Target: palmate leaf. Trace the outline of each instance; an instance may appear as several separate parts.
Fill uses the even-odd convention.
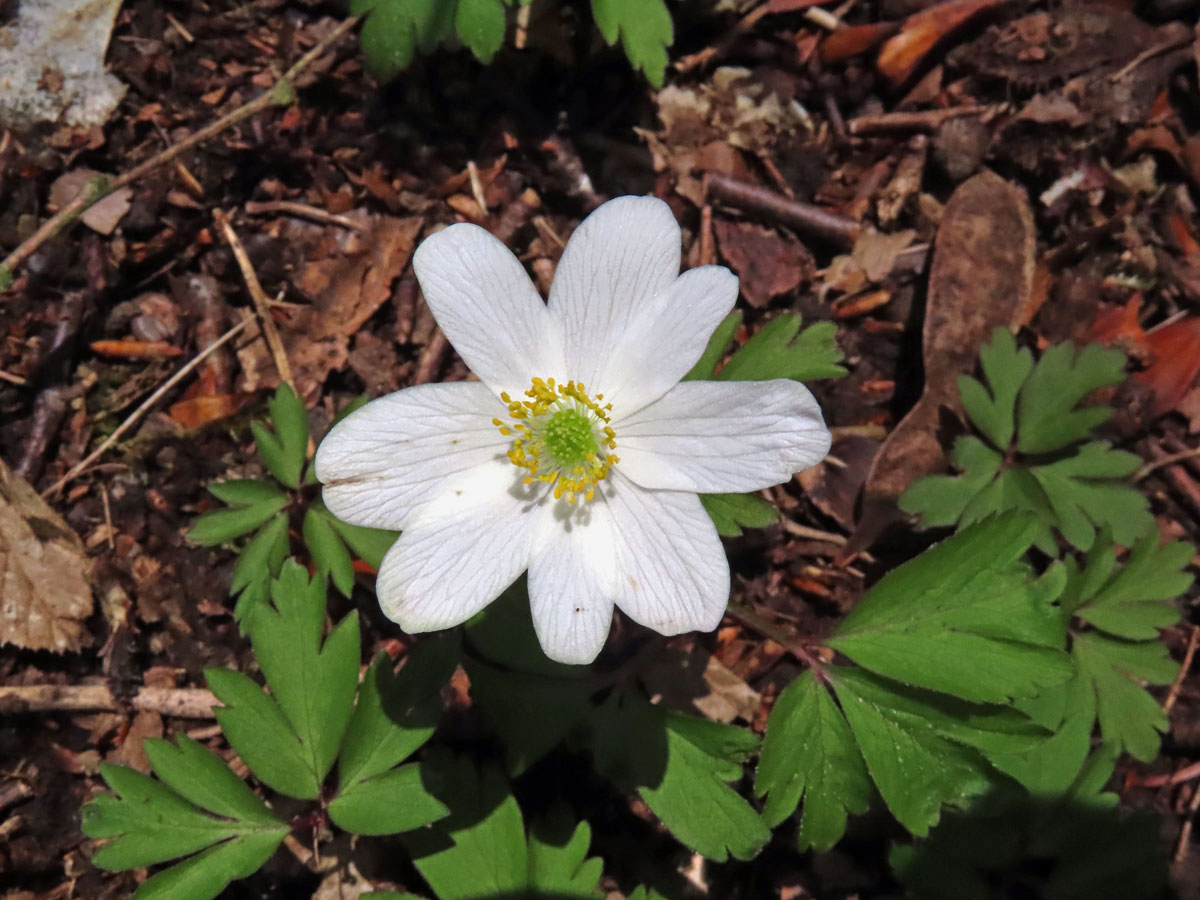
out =
[[[1033,368],[1033,357],[1028,349],[1018,349],[1014,338],[1007,329],[999,328],[993,332],[993,342],[980,350],[981,368],[989,388],[970,376],[959,376],[958,385],[964,411],[995,448],[1007,448],[1014,437],[1016,404],[1020,389]]]
[[[261,867],[290,831],[219,758],[195,742],[180,736],[178,746],[162,741],[146,741],[146,750],[160,782],[126,767],[102,765],[101,772],[116,794],[101,794],[83,807],[82,828],[88,837],[110,839],[93,857],[93,862],[102,868],[117,870],[135,868],[185,857],[191,857],[145,881],[133,895],[139,900],[211,900],[232,880],[246,876]]]
[[[535,898],[596,897],[601,865],[598,859],[586,859],[590,830],[585,822],[572,826],[562,813],[526,833],[522,813],[501,773],[494,767],[477,768],[469,759],[443,751],[429,754],[422,766],[428,789],[452,811],[448,817],[428,828],[408,835],[414,863],[440,900],[469,900],[488,896]]]
[[[779,512],[771,503],[756,494],[706,494],[700,496],[702,504],[712,519],[720,536],[739,537],[745,528],[763,528],[775,523],[779,517]]]
[[[1036,534],[1037,523],[1026,514],[1001,515],[971,526],[885,576],[840,625],[826,643],[876,674],[972,701],[1002,703],[1033,694],[1070,678],[1074,669],[1063,649],[1066,627],[1052,603],[1065,583],[1065,572],[1058,566],[1036,581],[1021,560]]]
[[[1090,394],[1099,389],[1116,385],[1124,379],[1125,356],[1121,352],[1094,344],[1087,345],[1077,354],[1069,342],[1049,348],[1041,357],[1022,387],[1017,410],[1017,448],[1026,455],[1052,452],[1087,439],[1092,430],[1110,417],[1112,410],[1106,406],[1077,407]]]
[[[670,14],[662,0],[591,0],[592,13],[598,28],[607,43],[613,46],[619,39],[630,62],[634,68],[643,72],[654,87],[661,88],[668,60],[666,49],[672,44],[674,38],[673,25]]]
[[[451,34],[454,23],[455,3],[444,0],[352,0],[349,11],[353,15],[367,15],[361,34],[362,49],[371,75],[382,81],[390,80],[410,64],[416,51],[429,52]]]

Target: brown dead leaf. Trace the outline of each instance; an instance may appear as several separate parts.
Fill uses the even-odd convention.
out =
[[[882,443],[865,484],[863,514],[851,544],[855,549],[865,548],[896,514],[895,502],[916,479],[945,469],[945,459],[937,431],[942,408],[961,416],[956,376],[973,371],[980,349],[996,327],[1008,327],[1034,286],[1036,232],[1026,193],[987,170],[963,183],[949,199],[935,241],[923,330],[924,387],[919,400]]]
[[[255,398],[254,394],[215,394],[199,395],[184,399],[169,407],[167,414],[181,426],[186,429],[195,429],[230,417],[236,414]]]
[[[949,0],[911,14],[904,22],[899,33],[888,40],[881,49],[876,65],[881,73],[895,84],[903,84],[915,72],[932,50],[953,32],[973,18],[989,9],[1004,4],[1009,0]]]
[[[851,254],[838,256],[833,259],[824,276],[824,288],[849,293],[857,292],[872,284],[880,283],[890,274],[900,253],[911,244],[917,232],[908,230],[891,233],[882,233],[866,227],[858,233]]]
[[[84,224],[103,235],[111,235],[119,222],[130,209],[133,192],[127,187],[114,192],[89,208],[79,218]],[[61,176],[51,185],[49,203],[51,209],[61,209],[74,200],[81,191],[85,190],[94,179],[107,177],[93,170],[80,168],[73,170]]]
[[[772,229],[745,222],[718,219],[713,222],[721,254],[739,278],[741,293],[752,306],[763,307],[773,298],[797,287],[812,274],[814,267],[813,257],[799,241],[785,239]]]
[[[676,709],[693,709],[714,721],[729,723],[738,718],[752,721],[761,704],[761,695],[755,691],[740,677],[700,645],[693,645],[688,651],[669,647],[643,670],[642,679],[652,694],[660,694],[665,704]]]
[[[22,648],[60,653],[80,650],[84,642],[82,623],[93,611],[93,597],[87,577],[88,565],[80,537],[38,495],[31,486],[0,461],[0,644],[10,643]]]

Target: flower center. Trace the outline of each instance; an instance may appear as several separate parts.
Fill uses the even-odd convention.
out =
[[[565,497],[572,505],[580,494],[587,501],[593,500],[596,484],[604,479],[618,458],[612,451],[616,450],[615,434],[610,425],[611,404],[601,405],[603,395],[589,396],[583,384],[572,381],[558,385],[554,379],[533,378],[524,400],[514,400],[505,392],[500,397],[508,405],[509,422],[496,417],[493,422],[505,436],[513,436],[513,443],[507,455],[513,464],[529,471],[523,480],[527,485],[538,481],[554,484],[554,499]]]

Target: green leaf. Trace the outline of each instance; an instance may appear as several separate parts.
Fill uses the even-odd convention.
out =
[[[211,900],[221,893],[231,881],[247,877],[263,866],[286,836],[286,831],[278,834],[241,834],[228,841],[212,847],[185,861],[155,875],[142,884],[134,893],[132,900]]]
[[[210,484],[208,490],[216,497],[229,506],[240,507],[248,507],[283,499],[286,503],[286,496],[275,484],[255,479],[232,479]]]
[[[354,782],[341,790],[328,806],[330,817],[342,829],[360,835],[386,835],[419,828],[447,815],[448,808],[424,788],[420,768],[415,763],[388,770],[382,774]]]
[[[313,776],[313,783],[319,786],[331,768],[350,717],[358,679],[360,646],[357,616],[350,614],[321,642],[325,616],[325,589],[321,579],[311,579],[295,561],[286,563],[272,589],[273,607],[265,604],[255,611],[248,628],[254,651],[275,700],[299,740],[305,764]]]
[[[590,826],[584,821],[574,824],[566,807],[560,804],[553,807],[548,816],[534,823],[528,838],[529,887],[533,895],[562,900],[573,898],[595,898],[603,895],[598,886],[603,867],[602,859],[587,857],[591,836]]]
[[[850,667],[828,670],[837,696],[871,777],[892,814],[912,833],[923,836],[938,819],[943,803],[958,804],[984,791],[990,784],[992,770],[983,753],[1019,753],[1044,740],[1049,735],[1013,709],[969,703],[884,680]]]
[[[1077,354],[1069,342],[1049,348],[1043,355],[1026,380],[1019,397],[1017,418],[1018,449],[1025,454],[1049,453],[1086,439],[1094,428],[1107,420],[1112,413],[1108,406],[1076,407],[1091,392],[1120,383],[1124,378],[1125,356],[1119,351],[1090,343]]]
[[[717,861],[752,858],[765,844],[771,834],[755,810],[728,783],[743,778],[743,762],[757,747],[758,739],[746,730],[669,713],[642,698],[619,690],[613,692],[592,717],[591,747],[597,770],[628,790],[634,788],[677,839],[693,850]]]
[[[710,380],[714,378],[717,367],[728,351],[742,322],[742,314],[739,310],[728,314],[716,328],[710,338],[702,355],[689,372],[684,376],[683,381],[698,380]]]
[[[1094,692],[1101,733],[1105,741],[1143,761],[1150,761],[1157,755],[1160,744],[1159,732],[1166,732],[1170,725],[1158,702],[1142,687],[1141,682],[1160,685],[1171,683],[1178,671],[1179,665],[1171,660],[1164,646],[1156,641],[1130,642],[1093,632],[1079,635],[1074,640],[1072,655],[1080,672],[1088,679]]]
[[[332,518],[323,508],[313,505],[306,513],[302,527],[302,536],[316,564],[320,578],[329,577],[339,592],[348,598],[353,591],[355,575],[350,554],[332,523]]]
[[[997,328],[993,333],[992,343],[982,348],[980,354],[981,369],[991,389],[990,393],[980,382],[968,376],[960,376],[958,383],[961,400],[965,411],[977,428],[985,435],[995,448],[1006,450],[1014,436],[1016,401],[1021,388],[1033,368],[1033,358],[1028,349],[1018,349],[1014,338],[1007,329]]]
[[[448,807],[451,815],[430,827],[410,834],[408,840],[415,865],[441,900],[468,900],[485,896],[523,896],[529,881],[528,854],[521,812],[498,768],[487,766],[480,771],[466,757],[456,757],[444,752],[429,753],[423,765],[428,790]]]
[[[459,0],[455,16],[455,29],[460,39],[482,63],[488,63],[503,44],[506,25],[505,9],[500,0]]]
[[[353,525],[347,523],[329,514],[329,520],[335,530],[353,553],[376,570],[380,568],[384,556],[396,541],[398,532]]]
[[[739,537],[745,528],[763,528],[775,523],[779,517],[778,510],[769,502],[757,494],[701,494],[700,501],[713,520],[719,534],[726,537]]]
[[[306,459],[310,437],[305,404],[286,383],[281,383],[268,404],[268,412],[276,435],[280,443],[289,471],[295,470],[295,484],[283,482],[291,487],[298,487],[302,468]]]
[[[210,667],[205,673],[209,687],[224,706],[213,711],[227,740],[259,780],[278,792],[301,799],[314,799],[319,795],[320,785],[309,764],[310,759],[291,724],[280,708],[252,679],[237,671]]]
[[[901,509],[908,513],[921,516],[925,527],[938,527],[956,524],[972,501],[995,479],[1003,463],[1003,455],[988,446],[981,440],[973,436],[964,436],[957,439],[950,456],[951,464],[964,472],[958,476],[935,475],[920,479],[913,483],[898,501]],[[993,504],[992,512],[1013,508],[1017,504],[1003,502]]]
[[[1156,535],[1149,535],[1136,544],[1122,567],[1116,570],[1116,556],[1109,533],[1105,530],[1093,546],[1083,570],[1076,571],[1072,560],[1067,563],[1073,570],[1064,595],[1064,608],[1095,627],[1113,636],[1133,640],[1156,640],[1160,630],[1179,621],[1180,611],[1173,602],[1191,586],[1194,578],[1184,570],[1194,554],[1194,548],[1185,542],[1170,542],[1160,546]]]
[[[1036,582],[1021,561],[1036,531],[1036,523],[1026,515],[1008,514],[969,527],[884,576],[833,633],[827,644],[876,674],[972,701],[1003,703],[1015,697],[1030,696],[1070,678],[1074,669],[1062,649],[1065,639],[1063,620],[1052,604],[1065,582],[1065,573],[1057,566]]]
[[[351,0],[351,15],[370,13],[361,31],[362,47],[371,75],[382,81],[389,80],[409,65],[416,51],[429,52],[451,34],[454,22],[455,4],[444,0]]]
[[[253,582],[258,582],[265,587],[278,573],[288,553],[288,516],[282,511],[275,514],[243,548],[234,566],[230,589],[231,595],[241,592]]]
[[[215,546],[256,530],[270,519],[286,505],[287,497],[281,494],[277,497],[259,502],[251,506],[218,510],[199,516],[188,533],[188,538],[194,542],[207,546]]]
[[[283,825],[281,821],[274,815],[242,780],[238,778],[218,756],[197,742],[183,735],[178,735],[175,744],[159,739],[144,740],[143,748],[155,773],[163,783],[189,802],[218,816],[273,826]]]
[[[608,44],[615,44],[619,36],[627,57],[632,65],[643,72],[656,89],[662,86],[668,60],[666,49],[674,41],[673,26],[670,14],[662,0],[591,0],[592,13],[598,28]]]
[[[751,381],[786,378],[803,381],[825,378],[837,378],[846,375],[846,371],[840,364],[844,356],[835,341],[836,325],[831,322],[816,323],[801,331],[802,317],[788,312],[773,320],[763,327],[739,349],[716,376],[717,380]]]
[[[767,825],[773,828],[793,813],[803,800],[798,848],[825,851],[838,842],[845,831],[848,814],[866,813],[873,793],[870,777],[845,719],[825,687],[816,681],[811,671],[796,679],[781,693],[771,712],[755,782],[755,793],[768,796],[762,814]]]
[[[399,672],[394,672],[390,658],[385,654],[378,655],[369,668],[360,688],[353,715],[347,728],[338,761],[339,783],[344,786],[375,777],[408,758],[432,736],[441,711],[440,689],[447,683],[457,664],[458,656],[457,633],[448,632],[424,640],[411,650]]]
[[[1107,526],[1118,543],[1128,545],[1149,532],[1155,526],[1146,497],[1128,484],[1115,481],[1131,474],[1142,462],[1135,454],[1112,449],[1107,442],[1097,441],[1080,446],[1075,454],[1049,464],[1032,467],[1029,471],[1041,486],[1051,506],[1063,536],[1076,547],[1085,550],[1091,546],[1098,528]]]

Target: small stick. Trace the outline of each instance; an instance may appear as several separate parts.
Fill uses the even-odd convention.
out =
[[[727,614],[780,645],[811,669],[818,681],[827,682],[827,676],[824,666],[820,659],[805,646],[803,642],[767,620],[756,612],[741,604],[730,603],[726,610]]]
[[[486,201],[477,165],[474,160],[468,160],[467,165],[468,177],[472,192],[472,195],[482,212],[486,215],[488,211],[488,207]]]
[[[439,373],[449,347],[449,342],[440,328],[435,328],[426,346],[421,353],[413,379],[413,385],[420,385],[434,381]]]
[[[251,320],[247,319],[233,327],[206,348],[169,378],[118,426],[114,431],[99,447],[71,469],[47,490],[42,492],[43,498],[55,495],[67,484],[87,469],[110,448],[135,424],[170,390],[204,361],[212,353],[232,339],[244,329]]]
[[[295,392],[295,383],[283,342],[270,311],[270,302],[259,281],[246,251],[224,212],[216,208],[213,212],[214,220],[233,253],[257,312],[261,329],[272,355],[281,379]]]
[[[0,686],[0,716],[38,712],[118,711],[122,708],[106,684],[90,684],[86,685],[56,685]],[[131,708],[182,718],[213,719],[213,706],[220,705],[210,690],[195,688],[163,688],[141,687],[130,701]]]
[[[6,290],[18,268],[46,241],[69,228],[86,210],[105,197],[127,186],[152,171],[173,161],[185,152],[270,106],[290,104],[295,97],[294,80],[338,40],[359,23],[359,17],[350,17],[335,28],[283,74],[272,88],[180,142],[166,149],[114,179],[96,179],[81,190],[79,194],[43,224],[0,263],[0,291]]]
[[[1169,715],[1176,701],[1185,679],[1189,671],[1197,649],[1197,645],[1200,640],[1200,626],[1193,625],[1184,657],[1179,671],[1169,690],[1162,707],[1164,715]]]
[[[111,512],[109,497],[105,484],[101,483],[100,488],[104,517],[107,530],[107,543],[111,551],[116,549],[113,522]]]
[[[1178,784],[1200,777],[1200,761],[1170,774],[1155,775],[1137,779],[1134,783],[1135,786],[1153,788]]]
[[[994,111],[999,111],[1002,107],[995,105],[970,105],[933,110],[909,112],[904,111],[862,116],[852,119],[846,123],[849,133],[856,136],[861,135],[902,131],[932,132],[949,119],[970,116],[982,116]]]
[[[4,370],[0,370],[0,380],[2,380],[18,386],[26,386],[30,383],[26,378],[8,372]]]
[[[166,13],[165,17],[187,43],[191,44],[195,42],[194,36],[172,14]]]
[[[362,232],[365,226],[347,217],[329,212],[320,208],[293,201],[273,201],[261,202],[249,201],[244,204],[243,208],[245,212],[252,215],[281,213],[310,219],[319,222],[336,225],[347,229]]]
[[[1161,457],[1145,464],[1134,473],[1132,481],[1136,482],[1141,480],[1158,469],[1174,465],[1200,455],[1200,447],[1195,447]]]
[[[706,193],[732,206],[765,215],[797,229],[826,239],[846,247],[852,247],[860,229],[859,222],[809,203],[790,199],[760,186],[743,182],[719,173],[710,173],[706,178]]]
[[[1187,854],[1194,823],[1197,812],[1200,808],[1200,785],[1194,789],[1180,832],[1173,859],[1176,863],[1181,862]]]

